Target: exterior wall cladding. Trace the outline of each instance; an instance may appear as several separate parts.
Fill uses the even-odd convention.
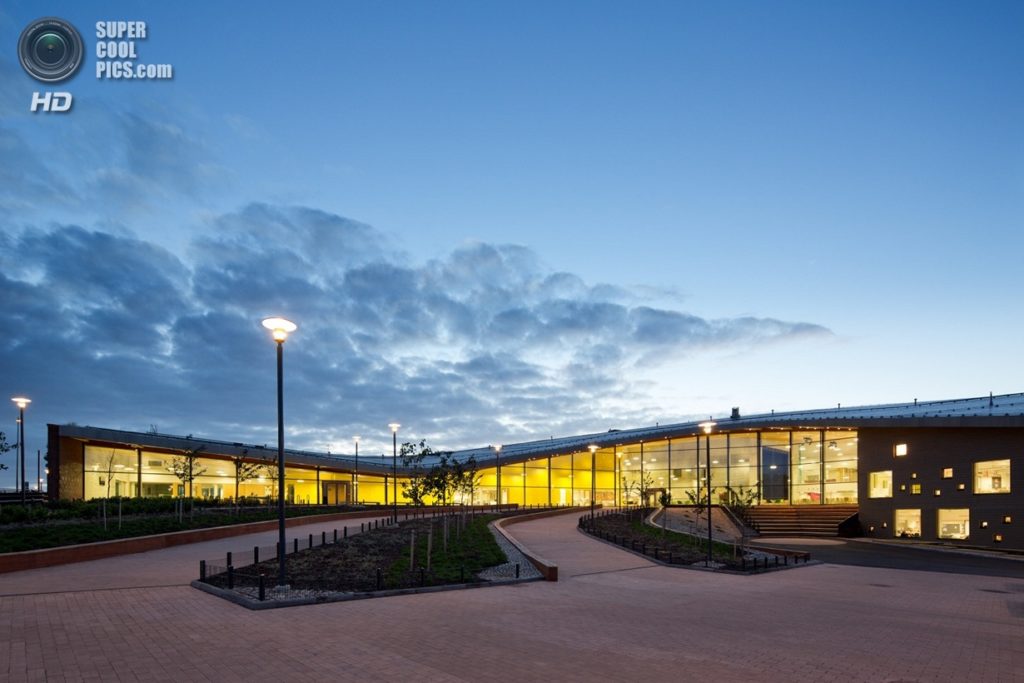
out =
[[[995,428],[864,428],[859,430],[859,468],[858,479],[860,519],[867,537],[893,538],[895,510],[921,510],[921,540],[939,540],[938,513],[939,509],[968,509],[970,513],[970,533],[967,539],[948,542],[960,545],[1024,548],[1024,457],[1024,430]],[[975,493],[975,463],[993,460],[1010,460],[1010,481],[1007,493]],[[892,497],[873,498],[868,495],[871,472],[892,470]],[[895,457],[896,444],[906,444],[906,456]],[[952,477],[945,477],[943,471],[952,467]],[[915,483],[920,485],[920,493],[913,493]]]

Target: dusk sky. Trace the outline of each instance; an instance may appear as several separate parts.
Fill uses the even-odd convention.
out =
[[[1,428],[11,440],[17,410],[6,397],[27,394],[28,453],[44,448],[47,421],[268,443],[276,439],[274,347],[259,319],[282,314],[300,326],[284,347],[287,445],[351,453],[351,435],[363,435],[362,453],[390,451],[389,421],[403,424],[398,438],[455,448],[688,420],[740,408],[744,413],[1010,393],[1024,390],[1024,278],[1024,2],[387,2],[208,3],[6,1],[0,11],[0,376],[9,413]],[[18,63],[17,40],[29,21],[57,15],[77,26],[85,42],[86,63],[72,80],[50,86],[33,80]],[[136,44],[138,62],[173,65],[170,81],[115,81],[96,78],[97,20],[145,20],[148,35]],[[70,91],[75,103],[68,113],[29,112],[33,91]],[[14,483],[12,453],[7,453],[0,486]]]

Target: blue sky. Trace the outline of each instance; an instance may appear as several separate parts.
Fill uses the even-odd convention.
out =
[[[406,435],[451,447],[679,420],[740,407],[747,412],[1015,392],[1024,388],[1020,362],[1024,187],[1023,7],[1018,3],[583,3],[247,3],[209,2],[182,10],[163,3],[7,3],[0,14],[0,255],[5,329],[0,374],[8,392],[33,395],[28,448],[43,448],[46,421],[273,441],[272,349],[257,325],[263,314],[291,314],[301,326],[288,348],[289,443],[339,450],[358,432],[370,450],[384,447],[391,419],[409,426]],[[30,114],[27,105],[37,85],[16,62],[17,37],[28,22],[46,14],[66,18],[82,31],[89,59],[67,88],[76,98],[70,115]],[[138,45],[140,62],[174,64],[173,82],[109,82],[94,78],[94,23],[102,19],[146,20],[150,35]]]

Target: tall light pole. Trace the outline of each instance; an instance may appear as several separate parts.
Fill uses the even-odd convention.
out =
[[[283,408],[283,345],[289,333],[294,332],[297,328],[296,324],[286,319],[277,317],[264,319],[261,325],[272,332],[272,336],[277,346],[277,406],[278,428],[278,504],[279,530],[278,553],[279,566],[278,579],[278,589],[284,590],[287,586],[286,579],[286,565],[285,561],[286,545],[285,497],[284,499],[285,478],[284,435]]]
[[[591,476],[590,515],[591,520],[593,520],[595,515],[596,480],[596,452],[598,449],[598,445],[592,444],[588,447],[591,453]]]
[[[359,444],[361,437],[357,435],[353,437],[355,448],[355,469],[353,477],[353,494],[354,502],[358,505],[358,472]]]
[[[393,497],[393,516],[396,524],[398,520],[397,511],[397,432],[401,425],[397,422],[393,422],[388,425],[391,429],[393,433],[393,470],[392,475]]]
[[[19,412],[19,433],[18,438],[20,469],[18,487],[21,492],[21,501],[24,505],[26,501],[26,492],[23,480],[27,479],[25,472],[25,457],[24,434],[24,409],[32,400],[21,396],[10,399],[18,406]]]
[[[699,424],[705,433],[706,443],[706,480],[708,520],[707,535],[708,545],[706,566],[710,569],[712,561],[712,523],[711,519],[712,509],[711,505],[712,501],[711,486],[712,480],[710,466],[710,435],[716,423],[710,420]]]
[[[501,444],[494,446],[496,462],[496,502],[498,510],[500,511],[501,501],[501,475],[500,454],[502,447]]]

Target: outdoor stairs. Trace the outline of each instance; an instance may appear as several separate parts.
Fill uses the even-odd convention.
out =
[[[799,505],[795,506],[773,505],[751,506],[745,513],[749,523],[763,536],[823,536],[834,537],[838,535],[838,528],[840,523],[858,512],[857,505]]]

